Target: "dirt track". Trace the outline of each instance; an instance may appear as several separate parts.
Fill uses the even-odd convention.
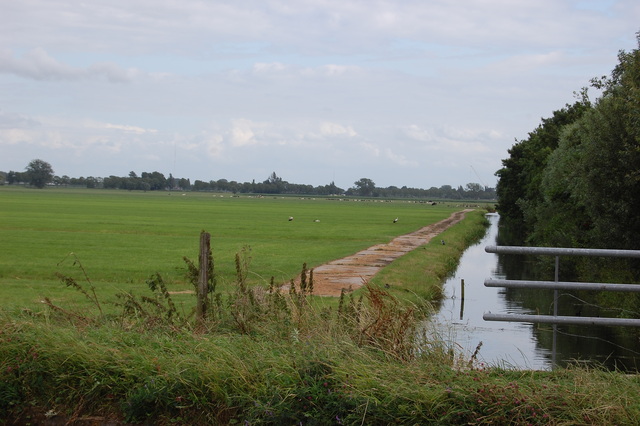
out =
[[[409,234],[397,237],[388,243],[374,246],[344,258],[332,261],[313,269],[313,275],[314,295],[325,296],[340,296],[342,288],[355,290],[369,280],[381,269],[399,257],[429,242],[432,238],[463,219],[466,213],[473,210],[463,210],[454,213],[448,218],[434,224],[429,225]]]

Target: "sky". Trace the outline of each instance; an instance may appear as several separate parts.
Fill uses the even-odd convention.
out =
[[[474,183],[495,187],[496,173],[515,141],[525,139],[547,116],[576,100],[575,93],[588,85],[591,78],[610,74],[617,63],[618,51],[638,49],[636,34],[640,29],[640,2],[635,0],[251,0],[0,0],[0,171],[24,171],[31,159],[49,161],[57,175],[107,177],[154,171],[192,180],[265,181],[273,171],[285,181],[316,186],[333,182],[345,190],[364,177],[381,186],[426,188]]]

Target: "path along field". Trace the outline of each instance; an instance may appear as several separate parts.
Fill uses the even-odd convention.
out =
[[[272,276],[278,282],[287,282],[299,273],[303,263],[313,268],[390,241],[395,237],[407,234],[446,219],[464,207],[453,203],[430,204],[411,201],[396,201],[268,197],[233,197],[228,194],[194,193],[138,192],[48,188],[40,190],[0,186],[0,294],[4,306],[39,303],[43,295],[65,301],[71,297],[54,273],[58,272],[84,281],[84,272],[79,269],[80,264],[101,298],[110,297],[120,291],[140,291],[146,289],[145,280],[158,271],[175,291],[192,289],[185,278],[183,256],[196,260],[200,232],[204,230],[212,234],[212,247],[219,290],[233,284],[235,277],[235,254],[245,249],[250,259],[249,278],[252,284],[267,285]]]
[[[455,212],[448,218],[433,224],[424,227],[414,232],[394,238],[389,243],[379,244],[349,256],[313,268],[314,286],[314,295],[323,296],[340,296],[342,290],[354,290],[360,287],[370,280],[380,270],[401,256],[427,243],[434,237],[441,233],[451,226],[463,220],[466,213],[473,209],[467,209]]]

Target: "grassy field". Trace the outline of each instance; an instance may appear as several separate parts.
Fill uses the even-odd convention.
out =
[[[0,189],[1,248],[0,257],[0,424],[99,424],[182,425],[243,424],[257,425],[468,424],[603,424],[634,425],[640,423],[640,381],[637,376],[579,368],[561,369],[549,372],[515,371],[475,364],[473,357],[467,360],[433,334],[424,332],[425,311],[401,296],[418,294],[417,287],[436,285],[453,270],[461,250],[482,234],[482,213],[478,210],[444,233],[447,248],[431,243],[396,260],[360,292],[339,299],[339,303],[324,306],[308,295],[257,292],[235,282],[233,255],[246,246],[251,246],[253,284],[263,284],[272,275],[284,280],[298,273],[304,261],[311,266],[341,256],[447,217],[456,207],[394,202],[384,203],[295,199],[214,197],[210,194],[175,195],[100,191]],[[151,292],[144,282],[156,271],[164,275],[170,289],[187,288],[181,256],[196,258],[200,230],[212,232],[216,267],[227,288],[204,323],[197,325],[161,291]],[[74,276],[88,291],[77,257],[91,279],[102,305],[117,293],[134,289],[140,294],[120,299],[119,309],[101,310],[53,276],[57,270]],[[43,295],[51,298],[51,304],[33,308]],[[401,219],[397,225],[390,224],[396,215]]]
[[[449,204],[430,205],[404,201],[384,202],[272,197],[254,198],[204,193],[135,192],[49,188],[40,190],[4,186],[0,188],[0,294],[4,305],[13,304],[23,306],[37,301],[46,294],[58,300],[67,294],[54,274],[58,272],[83,281],[82,266],[101,297],[107,299],[118,291],[139,290],[150,275],[157,272],[177,291],[191,289],[185,279],[183,256],[197,261],[199,234],[203,229],[212,235],[212,248],[218,281],[222,288],[235,278],[234,255],[247,246],[251,252],[250,283],[267,285],[272,275],[278,283],[287,281],[298,273],[305,262],[311,267],[355,252],[445,218],[460,207]],[[399,217],[398,224],[391,223],[394,217]]]

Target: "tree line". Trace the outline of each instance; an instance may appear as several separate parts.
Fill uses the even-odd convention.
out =
[[[525,242],[529,245],[640,250],[640,50],[635,49],[629,52],[619,51],[617,64],[610,75],[591,79],[591,87],[601,91],[601,96],[592,102],[588,97],[588,87],[575,94],[577,100],[542,120],[541,124],[524,139],[516,142],[508,152],[510,156],[502,161],[503,167],[495,173],[499,177],[496,189],[498,200],[497,209],[506,224],[514,224],[522,231]],[[602,263],[591,261],[574,264],[576,271],[583,275],[596,276],[611,272],[612,268],[601,268]],[[637,261],[631,261],[615,273],[619,278],[636,282],[640,276],[640,266]],[[640,49],[640,31],[635,36]]]
[[[169,190],[222,192],[249,194],[315,195],[320,196],[334,195],[391,198],[455,199],[464,200],[494,200],[496,195],[496,189],[475,183],[468,183],[465,187],[459,186],[457,188],[447,185],[427,189],[390,186],[386,188],[377,187],[371,179],[361,178],[349,189],[340,188],[333,182],[315,187],[311,185],[291,183],[283,179],[273,172],[262,182],[253,181],[241,183],[224,179],[206,181],[196,180],[192,184],[189,178],[175,178],[170,173],[168,178],[160,172],[143,172],[139,175],[132,171],[126,176],[111,176],[102,178],[90,177],[72,178],[68,176],[56,176],[51,165],[45,161],[37,159],[30,162],[25,172],[11,171],[7,173],[0,172],[0,183],[15,184],[27,184],[43,189],[46,185],[148,191]]]

